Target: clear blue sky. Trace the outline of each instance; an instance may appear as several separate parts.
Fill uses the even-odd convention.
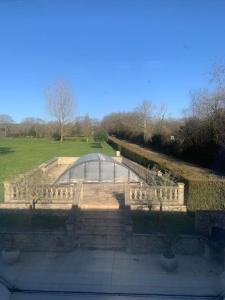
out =
[[[10,114],[17,122],[28,116],[47,118],[45,92],[46,88],[58,78],[63,77],[68,80],[74,91],[78,102],[77,114],[82,115],[88,113],[93,117],[99,118],[113,111],[130,111],[145,99],[153,99],[156,104],[162,102],[167,103],[171,116],[179,116],[183,108],[187,107],[189,100],[189,90],[208,85],[208,72],[213,62],[225,62],[225,0],[81,0],[0,0],[0,112]]]

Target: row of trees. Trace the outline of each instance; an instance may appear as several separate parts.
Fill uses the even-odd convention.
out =
[[[215,65],[210,74],[210,89],[200,89],[191,93],[191,98],[190,105],[186,111],[185,116],[179,119],[174,119],[168,118],[166,106],[162,105],[156,108],[151,101],[145,101],[131,112],[121,113],[113,113],[105,117],[102,122],[102,126],[111,134],[115,135],[120,138],[126,139],[142,145],[152,147],[161,151],[189,161],[195,162],[203,166],[215,168],[217,170],[225,172],[225,65]]]
[[[65,81],[61,80],[47,90],[47,97],[48,111],[55,121],[49,122],[35,118],[27,118],[19,124],[15,124],[10,116],[6,115],[0,115],[0,123],[1,135],[6,136],[54,137],[62,142],[65,136],[84,136],[87,142],[92,135],[98,130],[105,129],[109,134],[116,135],[117,137],[130,140],[141,145],[153,147],[167,153],[183,158],[187,160],[196,162],[204,166],[225,170],[225,65],[215,65],[212,69],[210,76],[211,89],[200,89],[191,93],[191,102],[185,116],[179,119],[174,119],[168,118],[166,105],[162,104],[157,107],[150,101],[145,100],[137,107],[133,111],[112,113],[103,118],[101,123],[97,120],[91,118],[87,115],[83,117],[77,117],[74,121],[74,114],[76,103],[74,95],[71,88]]]
[[[49,87],[46,92],[47,108],[49,113],[55,121],[47,122],[39,118],[28,117],[18,124],[14,122],[11,116],[4,114],[0,115],[0,132],[1,136],[19,136],[42,137],[52,137],[63,142],[65,136],[69,137],[76,136],[84,136],[87,142],[94,132],[99,129],[100,125],[97,119],[93,119],[88,116],[74,118],[76,103],[75,97],[71,88],[65,80],[58,80],[54,85]]]
[[[35,118],[30,117],[25,119],[19,123],[14,122],[10,116],[6,115],[0,115],[0,135],[3,137],[33,137],[37,138],[46,137],[53,138],[57,140],[61,140],[60,129],[58,122],[56,121],[47,122],[41,119]],[[64,124],[63,129],[63,138],[66,137],[84,136],[88,143],[90,137],[92,136],[94,132],[100,129],[100,123],[98,120],[91,118],[87,115],[83,117],[78,117],[71,121]]]

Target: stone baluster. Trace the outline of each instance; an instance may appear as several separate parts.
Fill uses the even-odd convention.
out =
[[[127,183],[125,186],[125,205],[126,207],[130,207],[131,201],[131,194],[132,190]]]
[[[177,189],[178,193],[178,201],[179,205],[184,205],[184,183],[178,183],[178,191]]]

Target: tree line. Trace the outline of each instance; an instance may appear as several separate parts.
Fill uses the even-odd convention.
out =
[[[221,64],[213,65],[209,78],[210,84],[208,89],[203,88],[190,92],[190,98],[191,98],[189,107],[185,111],[184,116],[178,119],[168,118],[167,109],[165,105],[158,106],[158,108],[154,106],[152,101],[144,101],[132,111],[128,112],[111,113],[104,118],[101,125],[112,135],[125,139],[144,146],[149,147],[185,160],[196,163],[202,166],[211,168],[220,172],[225,172],[225,65]]]
[[[225,65],[221,64],[213,65],[209,79],[210,83],[208,88],[201,88],[190,93],[190,104],[183,117],[176,119],[168,117],[168,111],[165,104],[155,105],[153,101],[145,100],[132,111],[124,112],[114,112],[104,117],[102,121],[89,117],[89,115],[74,118],[76,105],[76,100],[72,90],[68,83],[63,80],[59,80],[47,90],[46,97],[49,114],[53,117],[53,121],[47,122],[41,119],[29,117],[19,123],[15,123],[9,115],[0,114],[0,135],[5,137],[9,136],[16,137],[22,136],[39,137],[50,137],[62,142],[65,137],[69,138],[77,136],[84,136],[86,141],[97,132],[104,130],[110,134],[136,143],[144,146],[149,147],[188,161],[197,163],[205,167],[209,167],[219,171],[225,172]],[[99,136],[106,138],[105,132],[101,132],[100,135],[96,134],[96,140],[99,140]]]
[[[92,118],[88,115],[77,117],[75,118],[76,99],[72,90],[68,83],[63,79],[61,79],[56,81],[53,85],[48,87],[46,94],[47,110],[49,114],[53,119],[53,121],[47,122],[44,120],[39,118],[27,117],[19,123],[15,123],[11,116],[4,114],[0,114],[0,135],[6,137],[33,137],[37,138],[44,137],[53,138],[62,142],[66,136],[67,137],[84,136],[87,142],[94,132],[100,130],[101,126],[100,122],[96,119]]]

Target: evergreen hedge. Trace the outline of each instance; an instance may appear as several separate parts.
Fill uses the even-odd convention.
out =
[[[179,160],[171,158],[166,155],[157,153],[153,151],[114,137],[109,137],[108,142],[111,146],[117,150],[120,150],[122,155],[146,167],[156,165],[159,169],[168,171],[180,181],[185,182],[185,202],[189,211],[204,210],[225,210],[225,179],[212,173],[210,170],[197,167]]]

